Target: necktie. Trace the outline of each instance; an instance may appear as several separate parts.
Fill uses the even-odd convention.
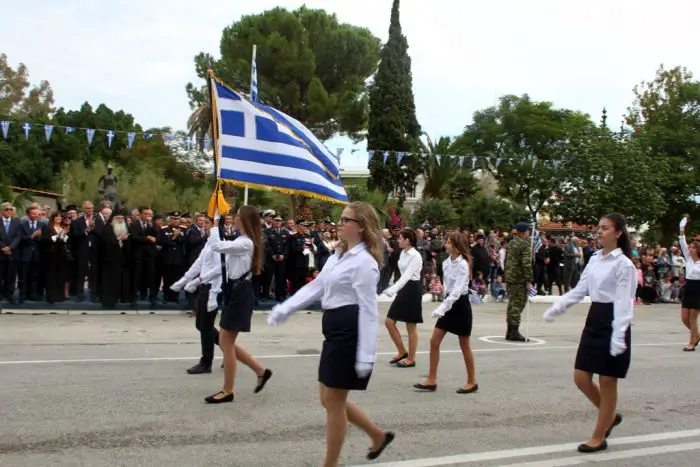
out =
[[[36,225],[35,221],[32,221],[31,225],[31,229],[33,233],[36,229]]]

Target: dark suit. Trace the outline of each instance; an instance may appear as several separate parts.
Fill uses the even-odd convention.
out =
[[[134,302],[137,301],[142,284],[149,290],[149,299],[152,304],[156,303],[158,291],[160,284],[156,284],[155,277],[156,252],[157,254],[156,243],[151,242],[147,239],[148,235],[157,239],[158,233],[152,223],[145,227],[141,221],[137,220],[132,223],[130,236],[133,256],[133,290]]]
[[[93,301],[97,299],[99,287],[99,260],[98,241],[96,234],[105,226],[105,222],[100,215],[93,215],[93,220],[94,224],[92,229],[88,229],[87,220],[83,215],[71,222],[69,237],[69,247],[76,263],[76,274],[75,278],[71,278],[72,285],[78,298],[82,299],[84,295],[84,289],[85,277],[88,276],[88,285]]]
[[[10,247],[10,255],[0,253],[0,292],[4,298],[13,301],[12,297],[15,289],[19,256],[19,246],[22,238],[21,223],[19,219],[15,218],[11,218],[5,227],[5,217],[0,217],[0,247]]]
[[[41,235],[33,237],[34,232],[41,232],[45,225],[39,221],[30,221],[26,219],[21,222],[22,238],[20,244],[20,252],[19,275],[18,283],[20,291],[20,302],[24,302],[28,298],[31,300],[40,300],[39,281],[41,275],[40,251],[41,247]]]

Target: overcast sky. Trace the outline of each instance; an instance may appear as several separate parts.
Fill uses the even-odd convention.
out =
[[[534,99],[552,101],[558,106],[587,111],[597,122],[603,105],[608,108],[609,124],[616,127],[632,98],[632,87],[643,79],[652,79],[658,65],[683,65],[700,74],[699,38],[700,1],[688,0],[653,1],[649,0],[403,0],[401,7],[402,26],[409,43],[418,117],[423,129],[433,137],[458,134],[470,121],[474,111],[495,104],[500,95],[529,93]],[[85,101],[128,111],[144,126],[168,126],[183,130],[190,112],[184,88],[187,81],[196,81],[192,57],[202,50],[218,56],[222,29],[246,14],[257,13],[278,5],[294,9],[302,4],[336,13],[341,21],[367,27],[384,41],[387,37],[392,0],[257,0],[249,3],[232,0],[156,0],[107,2],[95,0],[27,0],[6,5],[1,9],[0,53],[5,52],[13,66],[22,61],[29,67],[31,81],[49,80],[54,90],[57,105],[75,110]],[[327,144],[332,149],[343,145],[349,155],[350,142],[338,137]],[[364,165],[362,154],[354,158],[344,156],[343,166]]]

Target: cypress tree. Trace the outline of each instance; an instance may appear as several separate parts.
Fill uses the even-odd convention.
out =
[[[411,60],[408,54],[408,41],[402,33],[399,15],[400,0],[394,0],[392,9],[388,40],[381,51],[381,60],[370,93],[370,107],[368,129],[368,149],[375,151],[369,162],[370,176],[367,187],[389,193],[394,187],[408,191],[413,188],[417,175],[421,172],[420,159],[416,156],[403,156],[400,165],[406,167],[402,171],[397,163],[397,152],[412,152],[417,150],[421,128],[417,120],[412,85]],[[384,151],[392,151],[384,163]]]

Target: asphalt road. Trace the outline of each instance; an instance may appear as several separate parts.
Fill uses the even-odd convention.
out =
[[[243,336],[240,342],[275,372],[265,391],[254,395],[255,375],[241,367],[234,403],[207,407],[202,399],[220,388],[223,372],[217,367],[211,375],[189,376],[183,371],[198,358],[199,346],[193,320],[184,316],[144,315],[140,316],[0,315],[0,465],[5,466],[306,466],[319,466],[324,452],[324,414],[317,402],[317,356],[321,345],[320,313],[300,313],[282,327],[268,328],[262,315],[255,315],[252,334]],[[417,369],[396,369],[386,363],[394,352],[385,332],[380,333],[380,359],[367,392],[351,395],[380,425],[397,433],[396,441],[374,465],[403,467],[532,465],[541,466],[582,465],[593,462],[613,466],[699,466],[700,442],[699,353],[682,353],[687,336],[680,322],[678,306],[637,306],[634,323],[632,368],[621,388],[619,407],[625,418],[610,439],[608,451],[588,456],[576,453],[576,445],[590,437],[595,411],[572,384],[572,368],[586,306],[577,307],[551,325],[539,318],[546,305],[532,305],[529,333],[542,341],[518,345],[503,342],[504,304],[486,304],[475,307],[474,345],[480,389],[475,395],[457,395],[454,390],[464,384],[465,374],[456,338],[445,338],[437,392],[429,395],[411,389],[427,372],[427,342],[432,329],[431,304],[426,304]],[[344,465],[362,465],[369,442],[358,429],[351,429],[343,453]]]

